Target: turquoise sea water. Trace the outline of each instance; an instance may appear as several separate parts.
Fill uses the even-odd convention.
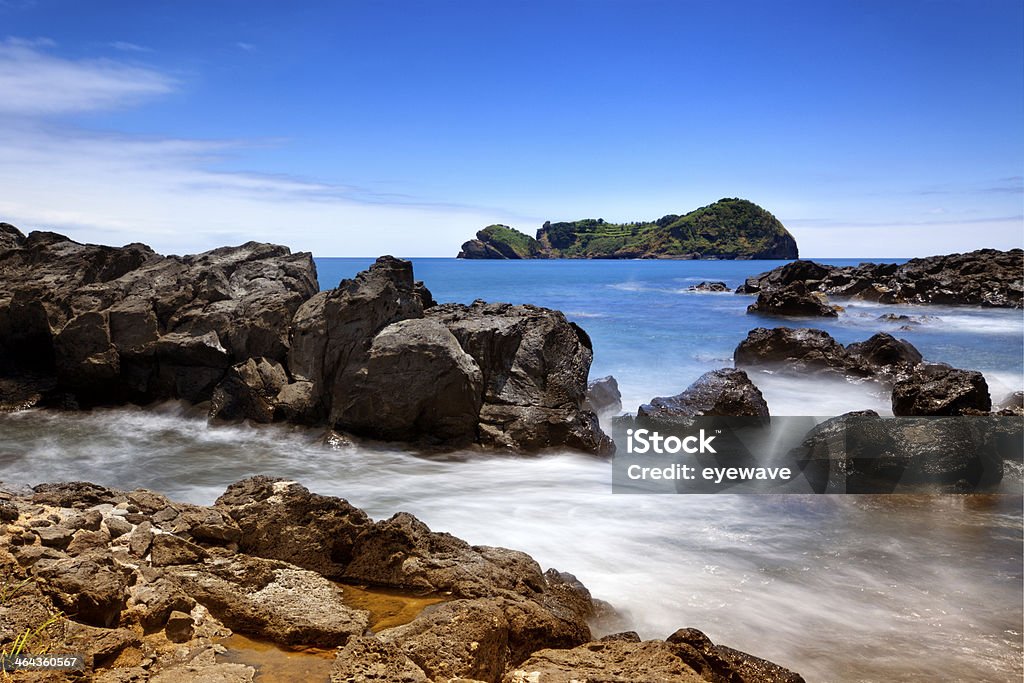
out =
[[[1021,310],[981,309],[976,307],[886,306],[862,302],[836,301],[847,308],[838,319],[786,319],[745,314],[754,297],[729,293],[692,293],[685,289],[704,280],[723,281],[733,290],[749,277],[785,263],[781,261],[638,261],[574,260],[486,261],[447,259],[412,259],[416,278],[424,281],[438,301],[469,303],[475,299],[535,304],[560,310],[589,333],[595,346],[591,377],[613,374],[619,382],[627,411],[655,396],[677,394],[705,371],[731,365],[733,348],[755,327],[808,326],[826,330],[844,344],[864,339],[881,330],[909,340],[930,360],[985,372],[996,401],[1024,384],[1024,325]],[[873,387],[847,386],[841,383],[779,383],[773,376],[759,378],[773,414],[827,415],[867,407],[885,410],[889,397],[872,395]],[[320,286],[327,288],[367,267],[374,259],[317,258]],[[934,318],[912,330],[899,330],[900,325],[876,320],[886,312]],[[823,264],[852,265],[865,261],[900,263],[890,259],[819,259]]]

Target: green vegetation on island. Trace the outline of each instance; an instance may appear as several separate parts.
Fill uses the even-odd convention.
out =
[[[750,201],[736,198],[726,198],[681,216],[670,214],[652,222],[609,223],[601,219],[587,219],[570,222],[546,223],[538,230],[536,239],[504,225],[492,225],[477,233],[476,239],[464,243],[458,258],[481,259],[569,258],[669,258],[692,259],[794,259],[799,256],[795,240],[778,219],[769,212]]]

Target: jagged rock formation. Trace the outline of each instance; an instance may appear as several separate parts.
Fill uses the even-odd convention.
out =
[[[464,243],[458,258],[520,259],[525,258],[584,258],[791,259],[798,257],[795,239],[771,213],[749,201],[735,198],[726,198],[681,216],[671,214],[654,221],[619,224],[608,223],[601,219],[588,219],[571,222],[545,223],[537,232],[536,239],[506,226],[490,226],[477,233],[477,238]]]
[[[649,404],[640,405],[637,417],[672,419],[682,417],[716,416],[727,417],[750,417],[769,418],[769,410],[762,394],[742,369],[725,368],[705,373],[679,395],[653,398]]]
[[[559,672],[578,679],[594,670],[598,642],[621,642],[628,656],[615,660],[623,680],[644,680],[656,671],[659,681],[734,680],[751,682],[802,681],[799,675],[753,656],[712,644],[698,631],[686,628],[663,641],[649,641],[637,650],[630,639],[595,641],[588,622],[598,603],[573,575],[540,567],[529,555],[509,549],[470,545],[448,534],[436,532],[404,512],[377,522],[342,499],[315,495],[295,482],[255,476],[231,485],[212,507],[181,504],[147,490],[124,492],[85,483],[47,484],[22,492],[0,489],[0,564],[6,588],[0,599],[0,647],[50,619],[54,628],[41,631],[29,647],[85,654],[85,679],[100,681],[252,681],[253,668],[219,660],[220,642],[234,631],[285,646],[337,649],[331,680],[448,681],[454,679],[482,681],[533,680],[557,658]],[[372,612],[352,605],[352,586],[427,593],[441,601],[398,625],[376,626]],[[657,665],[645,660],[647,650],[660,652]]]
[[[809,291],[834,297],[860,299],[890,304],[964,304],[997,307],[1021,308],[1024,304],[1024,251],[1017,249],[1006,251],[984,249],[971,252],[913,259],[901,265],[864,263],[857,266],[836,267],[807,261],[797,261],[748,279],[736,292],[757,294],[782,288],[801,281]]]
[[[291,254],[286,247],[254,243],[184,257],[161,256],[139,243],[117,248],[78,244],[58,234],[35,232],[25,238],[8,225],[2,233],[9,248],[0,252],[0,401],[8,410],[31,405],[91,406],[173,399],[210,403],[210,417],[222,420],[286,421],[317,425],[359,436],[448,448],[475,444],[520,450],[566,447],[604,454],[614,448],[592,413],[582,408],[593,351],[588,335],[559,312],[536,307],[477,303],[472,306],[436,305],[428,289],[414,280],[411,263],[383,256],[366,271],[328,291],[318,292],[315,267],[309,253]]]

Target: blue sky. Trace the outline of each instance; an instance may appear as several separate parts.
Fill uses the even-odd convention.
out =
[[[54,228],[82,241],[118,244],[143,240],[161,251],[183,253],[251,239],[274,241],[325,256],[450,256],[483,225],[502,221],[532,234],[543,221],[591,217],[627,221],[685,212],[726,196],[745,196],[773,212],[795,234],[805,256],[906,256],[1021,245],[1024,236],[1024,4],[1017,0],[862,2],[598,2],[161,2],[0,1],[0,218],[27,229]]]

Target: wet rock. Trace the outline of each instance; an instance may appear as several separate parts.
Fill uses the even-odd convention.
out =
[[[734,649],[713,644],[708,637],[697,629],[688,628],[678,630],[666,639],[677,655],[690,666],[700,673],[705,680],[729,682],[733,681],[757,683],[804,683],[804,679],[798,674],[775,664]]]
[[[974,412],[987,413],[991,408],[991,401],[986,380],[980,372],[956,369],[944,364],[921,364],[909,375],[894,384],[892,396],[892,407],[894,415],[903,416],[945,416],[970,414]]]
[[[622,411],[621,395],[617,381],[613,376],[607,376],[588,382],[585,400],[582,406],[583,410],[592,412],[600,416],[617,414]]]
[[[687,290],[697,292],[728,292],[729,289],[725,282],[717,281],[703,281],[698,284],[688,287]]]
[[[352,549],[357,537],[372,522],[363,512],[342,499],[314,494],[297,483],[263,476],[257,476],[232,484],[216,502],[237,524],[240,531],[239,550],[264,558],[283,560],[331,578],[340,578],[352,557]]]
[[[852,357],[845,347],[839,343],[826,332],[818,329],[778,327],[773,329],[761,328],[752,329],[734,351],[734,363],[738,367],[777,366],[792,372],[823,372],[864,377],[871,375],[872,371],[857,359]]]
[[[388,440],[413,441],[423,439],[451,445],[468,444],[475,440],[480,409],[483,401],[483,378],[476,361],[460,347],[458,339],[443,325],[434,319],[407,319],[388,325],[374,337],[362,365],[346,384],[344,392],[333,396],[332,421],[336,427],[350,433]]]
[[[582,409],[593,352],[590,339],[582,329],[566,320],[562,313],[529,305],[489,304],[477,301],[473,305],[445,304],[428,309],[427,316],[444,324],[454,335],[463,349],[474,359],[483,373],[484,393],[480,414],[479,439],[483,445],[529,451],[553,447],[567,447],[590,452],[610,453],[615,446],[601,430],[595,415]]]
[[[656,397],[648,404],[641,405],[637,412],[638,417],[665,418],[708,416],[732,416],[769,417],[769,410],[762,394],[743,370],[724,368],[704,374],[680,394],[670,397]]]
[[[833,267],[806,260],[797,260],[790,263],[754,277],[749,278],[735,292],[741,294],[757,294],[761,291],[785,287],[798,282],[805,284],[821,282],[831,274],[834,269]]]
[[[795,262],[749,279],[739,292],[751,294],[782,284],[802,281],[810,291],[816,291],[835,297],[847,297],[887,303],[936,304],[961,304],[1020,308],[1024,303],[1024,279],[1022,273],[1024,254],[1020,248],[1007,251],[983,249],[972,252],[913,259],[902,265],[863,263],[858,266],[832,267],[808,262]],[[812,264],[795,268],[797,263]]]
[[[897,339],[886,333],[877,333],[865,341],[847,345],[846,349],[850,357],[875,373],[892,381],[907,377],[923,359],[921,353],[911,344],[905,340]]]
[[[830,305],[827,298],[821,293],[809,291],[804,283],[799,281],[785,286],[761,290],[756,301],[747,308],[747,314],[756,313],[764,315],[799,317],[837,317],[838,313],[835,308]]]
[[[1000,415],[1011,416],[1020,416],[1024,415],[1024,391],[1016,391],[1007,395],[995,408]]]
[[[258,359],[249,359],[230,368],[225,377],[214,390],[209,411],[209,417],[229,421],[248,419],[258,422],[267,423],[274,421],[276,413],[276,397],[288,381],[287,374],[281,364],[262,357]]]
[[[221,556],[202,564],[172,566],[167,568],[168,575],[192,597],[232,630],[255,635],[283,645],[305,645],[332,647],[343,645],[351,635],[361,635],[369,624],[369,612],[354,610],[345,605],[339,588],[318,574],[281,562],[238,554]]]
[[[1003,455],[995,442],[999,435],[993,422],[971,418],[924,419],[882,418],[872,411],[858,411],[833,418],[814,427],[790,454],[816,492],[860,493],[925,492],[944,492],[988,490],[998,485],[1003,475]]]
[[[430,683],[428,676],[396,645],[371,636],[358,636],[350,639],[339,653],[332,667],[331,676],[331,683],[367,683],[374,681],[393,683]]]

